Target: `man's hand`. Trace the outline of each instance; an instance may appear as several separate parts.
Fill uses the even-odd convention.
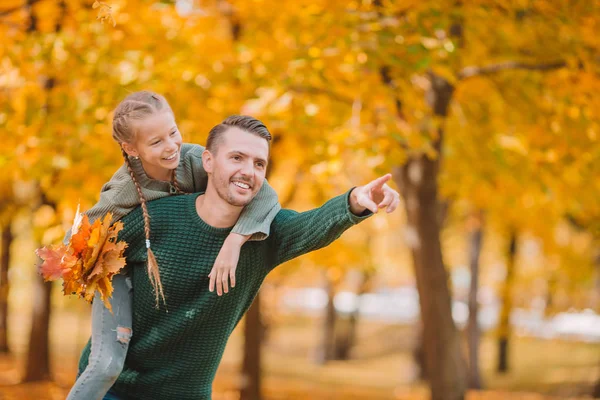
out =
[[[213,267],[209,275],[209,291],[213,292],[216,285],[217,293],[220,297],[223,293],[228,293],[229,290],[228,283],[231,282],[231,288],[235,287],[235,274],[240,255],[241,247],[251,236],[243,236],[232,232],[225,240],[223,245],[216,259]]]
[[[385,183],[391,179],[391,174],[387,174],[374,180],[363,186],[357,187],[350,193],[350,209],[353,214],[360,215],[367,209],[376,214],[378,209],[386,207],[386,212],[389,213],[393,212],[399,204],[399,194]]]

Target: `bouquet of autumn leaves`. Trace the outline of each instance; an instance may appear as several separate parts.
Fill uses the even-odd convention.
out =
[[[76,294],[84,298],[88,301],[92,300],[96,291],[98,291],[107,309],[112,310],[109,300],[113,292],[111,278],[125,266],[125,259],[123,255],[127,243],[123,241],[117,241],[118,234],[123,228],[123,224],[119,221],[112,223],[112,213],[107,213],[101,221],[100,217],[91,225],[87,215],[80,216],[78,208],[71,232],[71,238],[67,244],[45,246],[36,250],[36,254],[43,260],[39,270],[45,281],[52,281],[63,278],[63,293],[67,295]]]

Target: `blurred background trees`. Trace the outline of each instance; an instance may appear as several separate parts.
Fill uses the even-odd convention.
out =
[[[285,207],[307,209],[378,174],[392,170],[405,210],[387,221],[378,217],[344,236],[340,243],[276,271],[267,283],[268,292],[279,293],[304,274],[301,285],[321,288],[327,300],[322,304],[321,349],[310,357],[322,363],[350,357],[361,338],[357,326],[374,324],[359,315],[370,295],[398,287],[416,288],[419,313],[416,360],[434,399],[462,399],[468,387],[486,386],[479,369],[481,328],[497,341],[497,370],[511,371],[511,340],[527,321],[548,321],[566,311],[590,316],[596,330],[600,305],[600,204],[599,47],[598,30],[600,6],[592,1],[344,1],[109,0],[102,2],[75,0],[6,0],[0,8],[0,128],[4,138],[1,155],[0,351],[9,352],[8,315],[26,304],[33,308],[23,380],[38,380],[52,377],[49,338],[52,310],[87,313],[77,300],[52,297],[51,286],[35,278],[33,248],[59,240],[80,201],[84,209],[94,204],[101,186],[120,165],[120,152],[110,137],[111,110],[129,91],[152,89],[168,97],[186,141],[204,143],[209,128],[231,113],[247,113],[262,119],[275,135],[270,179]],[[260,399],[260,343],[269,343],[279,311],[263,297],[248,328],[244,377],[239,385],[245,399]],[[481,322],[490,312],[485,300],[493,297],[496,318],[490,326]],[[13,281],[28,290],[8,291]],[[571,327],[586,322],[564,322]],[[274,294],[271,303],[283,301]]]

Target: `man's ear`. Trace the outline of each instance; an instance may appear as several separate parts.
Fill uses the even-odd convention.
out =
[[[128,143],[123,142],[121,145],[124,150],[129,156],[134,157],[138,157],[139,155],[139,154],[135,148],[135,147]]]
[[[202,158],[203,166],[207,174],[211,174],[213,171],[213,163],[214,159],[212,154],[209,150],[205,149],[202,154]]]

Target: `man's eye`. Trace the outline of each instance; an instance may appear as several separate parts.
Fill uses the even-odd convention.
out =
[[[240,161],[241,159],[241,157],[239,156],[233,156],[233,159],[237,161]]]
[[[173,133],[172,131],[170,135],[173,136],[177,133],[177,131],[173,131]]]

